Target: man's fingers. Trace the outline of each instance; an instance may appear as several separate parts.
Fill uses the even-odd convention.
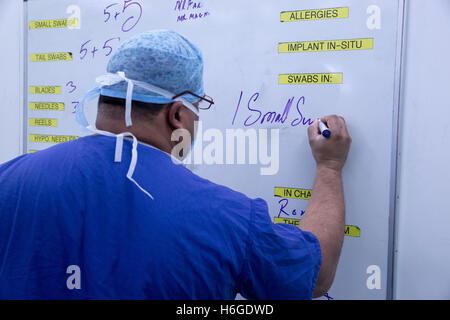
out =
[[[331,130],[333,129],[335,130],[341,127],[341,122],[338,116],[334,115],[329,115],[322,118],[321,117],[321,121]]]
[[[321,134],[320,131],[318,123],[318,120],[315,120],[308,128],[308,134],[310,138]]]
[[[330,131],[342,136],[349,136],[347,129],[345,120],[343,117],[335,115],[329,115],[324,117],[323,118],[322,116],[321,121],[325,123],[330,130]]]

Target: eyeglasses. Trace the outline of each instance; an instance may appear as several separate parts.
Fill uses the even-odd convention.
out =
[[[199,99],[200,100],[195,103],[198,103],[198,108],[201,110],[205,110],[210,109],[214,102],[212,98],[206,95],[205,95],[202,97],[190,91],[185,91],[173,97],[172,99],[175,99],[180,97],[184,95],[191,95]]]

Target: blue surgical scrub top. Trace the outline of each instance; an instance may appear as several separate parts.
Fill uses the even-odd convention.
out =
[[[138,145],[138,161],[133,177],[142,187],[154,196],[154,201],[126,177],[131,158],[131,141],[124,141],[122,162],[114,162],[116,138],[96,135],[61,144],[36,153],[23,155],[0,166],[0,299],[234,299],[237,293],[248,299],[311,299],[321,263],[321,253],[318,240],[314,235],[288,224],[274,224],[270,218],[266,202],[261,199],[251,199],[243,194],[199,177],[180,164],[176,164],[168,154],[143,144]]]

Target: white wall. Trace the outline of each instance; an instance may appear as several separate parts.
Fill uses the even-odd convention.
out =
[[[22,130],[23,108],[23,75],[24,71],[23,66],[23,26],[24,22],[23,13],[23,0],[0,0],[0,37],[1,41],[0,60],[0,163],[7,161],[21,154],[22,148]]]
[[[397,252],[395,280],[395,299],[450,299],[450,41],[450,0],[407,0],[407,26],[404,68],[403,94],[401,112],[401,131],[398,193],[399,197],[397,215]]]

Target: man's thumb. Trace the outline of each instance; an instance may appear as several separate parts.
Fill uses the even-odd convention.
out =
[[[308,134],[310,138],[314,137],[321,134],[320,131],[319,126],[317,118],[308,128]]]

